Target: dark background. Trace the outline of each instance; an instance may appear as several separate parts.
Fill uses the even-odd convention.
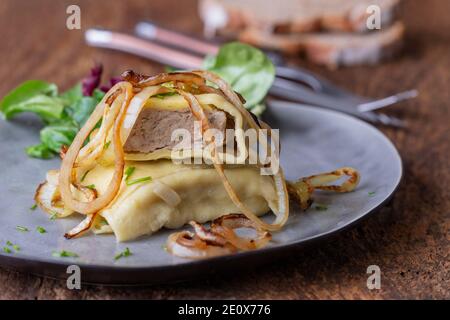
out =
[[[419,98],[390,108],[389,113],[408,120],[411,126],[406,130],[380,128],[399,149],[404,161],[404,181],[393,201],[380,211],[353,228],[312,247],[295,251],[287,258],[249,272],[233,270],[232,275],[185,283],[138,288],[115,288],[96,286],[86,286],[80,291],[67,291],[65,281],[57,281],[0,269],[0,299],[35,299],[162,298],[323,299],[450,298],[450,171],[449,115],[450,93],[450,0],[403,0],[402,16],[407,28],[406,46],[402,56],[395,60],[375,67],[348,68],[334,71],[299,63],[360,94],[376,97],[382,97],[402,90],[416,88],[421,92]],[[196,33],[201,33],[201,23],[198,18],[196,1],[156,0],[85,0],[60,1],[52,0],[0,0],[0,97],[25,79],[41,79],[57,83],[63,89],[69,88],[88,72],[94,61],[102,61],[107,75],[117,75],[129,68],[148,74],[162,71],[163,67],[142,59],[119,53],[88,48],[83,41],[83,33],[88,27],[99,26],[129,32],[138,20],[147,18],[176,29]],[[66,30],[66,7],[70,4],[79,4],[82,12],[82,30]],[[366,286],[366,267],[372,264],[380,266],[382,273],[382,289],[370,291]]]

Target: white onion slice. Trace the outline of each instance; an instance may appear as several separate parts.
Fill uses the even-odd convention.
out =
[[[125,161],[122,143],[120,137],[120,131],[125,112],[133,95],[132,84],[125,82],[120,82],[111,89],[112,95],[116,92],[112,89],[121,90],[124,97],[120,112],[114,124],[113,133],[112,146],[114,150],[115,158],[114,174],[105,193],[94,200],[87,202],[82,202],[75,199],[71,191],[70,186],[72,178],[72,172],[77,156],[87,137],[101,117],[103,110],[100,104],[99,105],[75,138],[67,152],[62,162],[59,180],[59,186],[62,198],[66,207],[78,212],[85,214],[92,214],[97,212],[107,206],[114,198],[119,190],[123,175]]]
[[[178,193],[174,190],[162,182],[158,180],[154,180],[156,181],[153,181],[153,192],[170,206],[172,207],[176,207],[181,201],[182,200]]]
[[[79,224],[64,235],[65,239],[71,239],[82,234],[83,232],[88,231],[91,227],[97,214],[95,213],[93,214],[88,214],[85,219],[82,220]]]

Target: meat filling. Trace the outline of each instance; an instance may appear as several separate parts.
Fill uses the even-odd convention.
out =
[[[172,132],[177,129],[185,129],[189,131],[192,137],[194,137],[194,125],[195,117],[188,108],[177,110],[166,110],[154,108],[145,108],[139,115],[124,146],[124,151],[128,153],[148,153],[160,149],[171,149],[180,142],[177,140],[172,141]],[[205,110],[208,119],[211,127],[220,131],[225,135],[225,131],[227,123],[227,118],[225,112],[217,110]]]

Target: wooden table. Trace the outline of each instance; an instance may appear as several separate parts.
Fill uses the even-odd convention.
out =
[[[403,7],[403,18],[407,25],[408,34],[405,52],[400,59],[375,67],[362,67],[331,71],[312,66],[307,67],[360,94],[381,97],[404,89],[417,88],[422,94],[413,101],[391,108],[390,113],[410,121],[408,130],[381,128],[397,146],[404,160],[404,181],[394,200],[379,212],[352,229],[335,236],[320,244],[294,252],[289,258],[275,262],[259,270],[188,283],[138,288],[120,288],[88,286],[79,291],[69,291],[63,282],[0,269],[0,299],[48,299],[161,298],[330,299],[450,298],[450,233],[450,145],[449,141],[450,107],[450,0],[406,0]],[[197,17],[195,1],[160,0],[107,1],[1,0],[0,5],[1,62],[0,75],[5,81],[0,81],[0,96],[27,78],[46,79],[67,88],[84,76],[95,61],[102,61],[109,76],[130,68],[149,74],[163,70],[161,66],[124,54],[88,48],[83,42],[83,31],[92,25],[121,30],[130,30],[138,19],[149,18],[181,30],[201,32],[201,24]],[[68,31],[65,26],[67,6],[74,2],[81,6],[82,30]],[[381,267],[382,274],[381,290],[368,290],[366,286],[366,268],[373,263]]]

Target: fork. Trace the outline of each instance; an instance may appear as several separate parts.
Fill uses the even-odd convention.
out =
[[[379,99],[372,99],[358,96],[344,89],[338,87],[327,80],[320,77],[302,68],[298,67],[286,66],[283,57],[275,51],[268,51],[266,54],[276,66],[276,74],[278,77],[304,83],[315,91],[336,97],[345,98],[356,104],[358,111],[363,112],[371,111],[392,105],[401,101],[417,97],[418,93],[416,89],[401,92],[385,98]],[[139,36],[149,40],[156,41],[204,55],[216,55],[219,49],[219,46],[204,40],[200,40],[187,35],[164,28],[148,21],[144,21],[138,23],[135,27],[135,33]],[[280,84],[286,84],[285,81]]]

